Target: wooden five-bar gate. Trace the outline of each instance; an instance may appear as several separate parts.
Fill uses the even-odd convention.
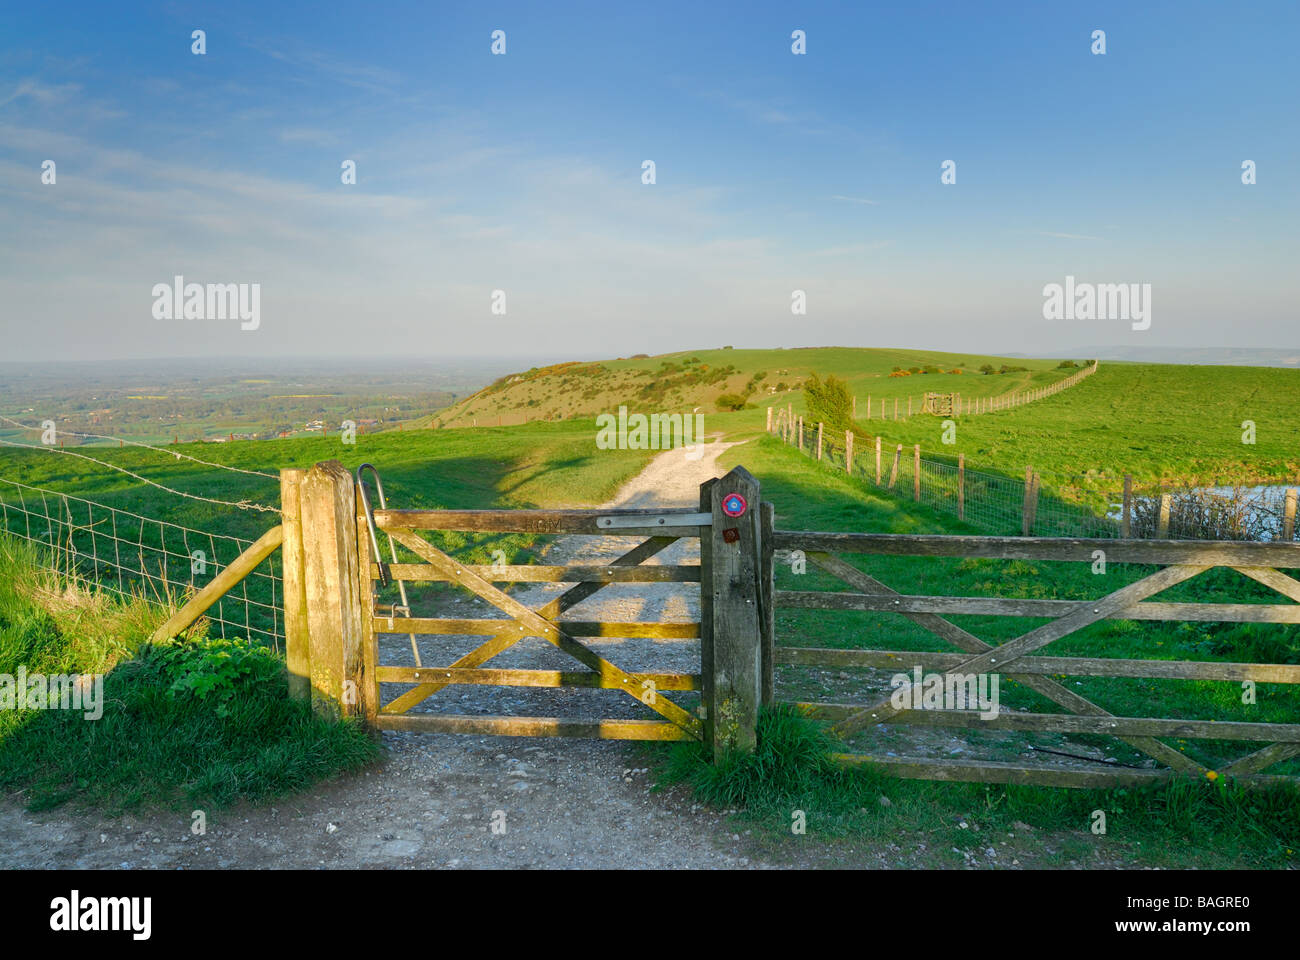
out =
[[[411,510],[372,506],[364,485],[332,460],[307,471],[282,471],[282,521],[160,628],[156,640],[174,637],[275,549],[283,548],[286,645],[291,695],[310,698],[318,711],[356,717],[376,730],[703,741],[715,752],[753,749],[759,706],[790,701],[846,738],[883,724],[1114,736],[1147,757],[1146,766],[1070,766],[843,753],[838,758],[906,777],[1087,787],[1149,782],[1180,774],[1255,782],[1296,781],[1263,771],[1300,754],[1300,724],[1117,716],[1064,684],[1061,677],[1154,678],[1300,684],[1300,665],[1041,655],[1047,646],[1105,619],[1300,624],[1300,581],[1281,571],[1300,569],[1300,544],[833,533],[777,530],[755,479],[741,467],[702,486],[698,510]],[[866,571],[861,557],[969,558],[1096,563],[1099,549],[1108,563],[1159,567],[1098,599],[1076,600],[902,594]],[[817,703],[779,698],[776,673],[779,666],[932,671],[946,678],[1004,675],[1061,707],[1061,714],[1004,710],[991,718],[969,709],[901,709],[886,695],[855,703]],[[468,686],[608,689],[635,700],[643,718],[572,718],[411,712],[444,689]],[[612,563],[579,565],[476,565],[460,562],[421,535],[431,531],[644,538]],[[777,636],[778,610],[890,612],[918,625],[949,647],[924,653],[890,648],[888,628],[865,635],[853,649],[829,649],[803,636]],[[699,622],[608,622],[563,619],[567,610],[613,584],[682,583],[699,592]],[[699,673],[624,670],[582,641],[599,637],[695,640],[700,648]],[[395,581],[448,583],[492,606],[494,617],[415,617],[406,602],[378,607],[375,587]],[[1278,593],[1287,603],[1173,603],[1149,599],[1214,567],[1228,567]],[[542,639],[576,662],[570,671],[492,667],[492,659],[528,637]],[[1169,738],[1231,740],[1263,745],[1213,771],[1166,743]],[[1009,640],[991,644],[947,618],[956,615],[1044,618],[1049,621]],[[776,565],[793,557],[809,562],[845,584],[847,591],[776,589]],[[433,665],[422,663],[418,635],[484,638],[467,653]],[[500,583],[573,584],[535,609],[496,586]],[[410,634],[414,665],[381,663],[381,634]],[[681,539],[699,542],[699,565],[644,563]],[[397,544],[420,562],[398,562]]]

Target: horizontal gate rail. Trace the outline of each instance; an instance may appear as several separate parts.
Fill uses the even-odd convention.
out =
[[[573,737],[604,739],[673,741],[698,739],[688,731],[671,722],[642,720],[602,719],[597,720],[506,716],[476,716],[420,714],[380,714],[374,721],[374,726],[382,730],[418,732],[518,736]]]
[[[1014,670],[1019,674],[1042,676],[1097,676],[1139,678],[1196,679],[1237,682],[1246,680],[1275,683],[1300,683],[1300,665],[1072,657],[1060,656],[1026,656],[1016,661]],[[963,654],[906,651],[779,647],[775,652],[776,664],[833,667],[865,667],[896,670],[903,664],[944,672],[951,671],[970,658]]]
[[[377,617],[372,620],[376,629],[388,632],[439,635],[475,635],[516,634],[518,639],[533,636],[545,636],[540,632],[529,632],[529,628],[514,620],[502,619],[468,619]],[[700,624],[696,622],[622,622],[554,620],[555,624],[572,636],[593,637],[675,639],[685,640],[700,638]]]
[[[913,595],[897,597],[852,593],[830,593],[819,591],[776,591],[776,601],[788,607],[814,609],[834,609],[883,612],[1056,618],[1094,608],[1094,601]],[[1171,603],[1147,601],[1107,613],[1103,619],[1214,622],[1300,623],[1300,604]]]
[[[678,537],[699,537],[701,529],[709,529],[698,522],[679,526],[672,522],[675,518],[698,519],[699,513],[690,509],[670,510],[389,510],[373,511],[374,522],[380,529],[393,529],[546,534],[585,534],[605,536],[621,536],[654,535],[666,532]],[[598,525],[601,519],[612,517],[626,520],[645,518],[646,526],[606,527]]]
[[[1247,566],[1300,569],[1300,542],[1178,541],[1060,538],[834,533],[775,530],[773,541],[776,549],[900,556],[982,558],[1093,562],[1096,551],[1102,551],[1107,562],[1164,565],[1192,563],[1214,566]]]
[[[646,583],[659,582],[700,582],[700,569],[698,565],[671,566],[667,565],[613,567],[608,566],[486,565],[464,565],[464,569],[489,582],[550,582],[573,583],[584,582],[603,583],[626,582]],[[394,563],[385,565],[391,576],[398,580],[433,582],[454,582],[454,578],[430,565]],[[379,578],[379,564],[371,563],[371,577]]]
[[[624,685],[593,671],[564,671],[525,669],[490,669],[435,667],[410,667],[381,665],[377,669],[377,677],[380,682],[414,683],[436,679],[447,684],[491,685],[546,688],[569,686],[605,689],[622,689]],[[701,689],[700,674],[654,673],[638,673],[629,675],[630,683],[639,691],[646,682],[652,683],[657,690],[693,691]]]

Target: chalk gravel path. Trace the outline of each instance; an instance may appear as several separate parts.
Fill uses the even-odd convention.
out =
[[[385,732],[386,758],[367,772],[344,776],[271,806],[209,811],[206,834],[193,836],[189,811],[148,811],[110,819],[70,807],[43,813],[26,813],[14,796],[0,800],[0,868],[750,868],[770,866],[745,854],[753,847],[744,835],[728,832],[721,813],[697,807],[682,790],[652,794],[638,745],[619,742],[552,738],[510,738]],[[616,691],[451,687],[416,708],[458,713],[589,717],[645,716],[645,708]],[[729,444],[713,443],[693,462],[680,449],[661,454],[606,507],[695,507],[700,482],[721,474],[716,458]],[[631,584],[608,586],[567,613],[565,619],[616,620],[698,620],[698,586],[691,584]],[[587,640],[597,652],[626,669],[698,671],[699,641],[611,640]],[[545,562],[603,563],[633,548],[641,538],[565,537],[553,541]],[[578,664],[540,639],[530,638],[498,656],[487,665],[574,670]],[[473,648],[484,638],[425,637],[420,641],[423,663],[435,664]],[[381,663],[413,664],[408,636],[381,636]],[[698,543],[681,540],[649,562],[698,562]],[[535,609],[564,586],[523,585],[511,593]],[[464,599],[443,615],[495,615],[485,603]],[[493,816],[504,817],[505,833],[492,832]]]

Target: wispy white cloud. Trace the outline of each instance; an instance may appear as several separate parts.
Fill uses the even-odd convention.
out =
[[[842,195],[832,195],[831,200],[868,205],[878,205],[878,201],[864,198],[860,198]]]
[[[1101,240],[1105,238],[1093,236],[1060,232],[1042,231],[1037,231],[1038,235],[1054,238],[1074,240]]]

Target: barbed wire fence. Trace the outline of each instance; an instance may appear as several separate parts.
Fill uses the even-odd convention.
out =
[[[848,437],[799,420],[780,409],[769,433],[804,454],[875,488],[954,516],[988,533],[1098,539],[1122,537],[1172,539],[1295,540],[1298,489],[1289,487],[1239,485],[1234,488],[1201,489],[1162,484],[1107,486],[1124,482],[1117,476],[1075,478],[1091,484],[1090,498],[1084,502],[1057,491],[1043,490],[1040,476],[1032,470],[1022,479],[970,469],[960,457],[956,463],[920,457],[919,447],[880,443],[879,456],[875,438],[855,436],[850,450]]]
[[[67,494],[0,477],[0,532],[34,545],[42,553],[46,562],[66,580],[132,600],[144,600],[175,610],[250,547],[252,540],[204,531],[148,517]],[[274,554],[242,581],[237,591],[226,593],[205,614],[217,636],[257,639],[279,649],[284,636],[280,607],[283,594],[282,575]]]

